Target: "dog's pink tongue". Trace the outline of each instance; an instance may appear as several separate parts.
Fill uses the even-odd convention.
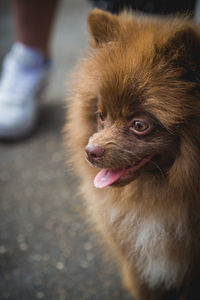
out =
[[[97,188],[104,188],[112,184],[118,180],[124,172],[124,169],[115,170],[107,169],[102,169],[96,176],[94,180],[94,186]]]

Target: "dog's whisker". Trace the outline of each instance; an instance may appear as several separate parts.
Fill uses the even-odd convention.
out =
[[[164,173],[160,166],[152,160],[148,161],[153,164],[155,167],[156,165],[156,167],[159,171],[161,173],[162,177],[164,177]]]

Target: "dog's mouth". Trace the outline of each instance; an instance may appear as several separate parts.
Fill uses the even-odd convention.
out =
[[[129,179],[133,177],[134,173],[142,167],[152,159],[153,155],[150,155],[146,156],[134,164],[134,165],[126,167],[119,169],[102,169],[96,176],[94,180],[94,186],[97,188],[104,188],[108,186],[115,184],[113,183],[125,182],[129,180]]]

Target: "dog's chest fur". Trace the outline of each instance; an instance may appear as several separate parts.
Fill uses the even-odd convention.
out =
[[[172,251],[169,246],[171,242],[171,237],[166,224],[162,219],[154,216],[142,218],[136,211],[130,211],[124,214],[117,207],[112,207],[107,212],[107,225],[111,227],[117,242],[121,244],[121,246],[126,248],[126,254],[131,265],[135,265],[140,275],[151,288],[161,285],[160,284],[164,285],[167,289],[177,285],[184,275],[185,274],[186,266],[182,259],[178,260],[173,258]],[[179,226],[175,233],[177,240],[184,240],[184,230]]]

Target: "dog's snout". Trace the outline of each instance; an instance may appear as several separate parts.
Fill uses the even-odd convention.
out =
[[[87,157],[91,162],[95,162],[103,158],[104,152],[104,148],[96,144],[90,143],[85,147],[86,155],[87,153]]]

